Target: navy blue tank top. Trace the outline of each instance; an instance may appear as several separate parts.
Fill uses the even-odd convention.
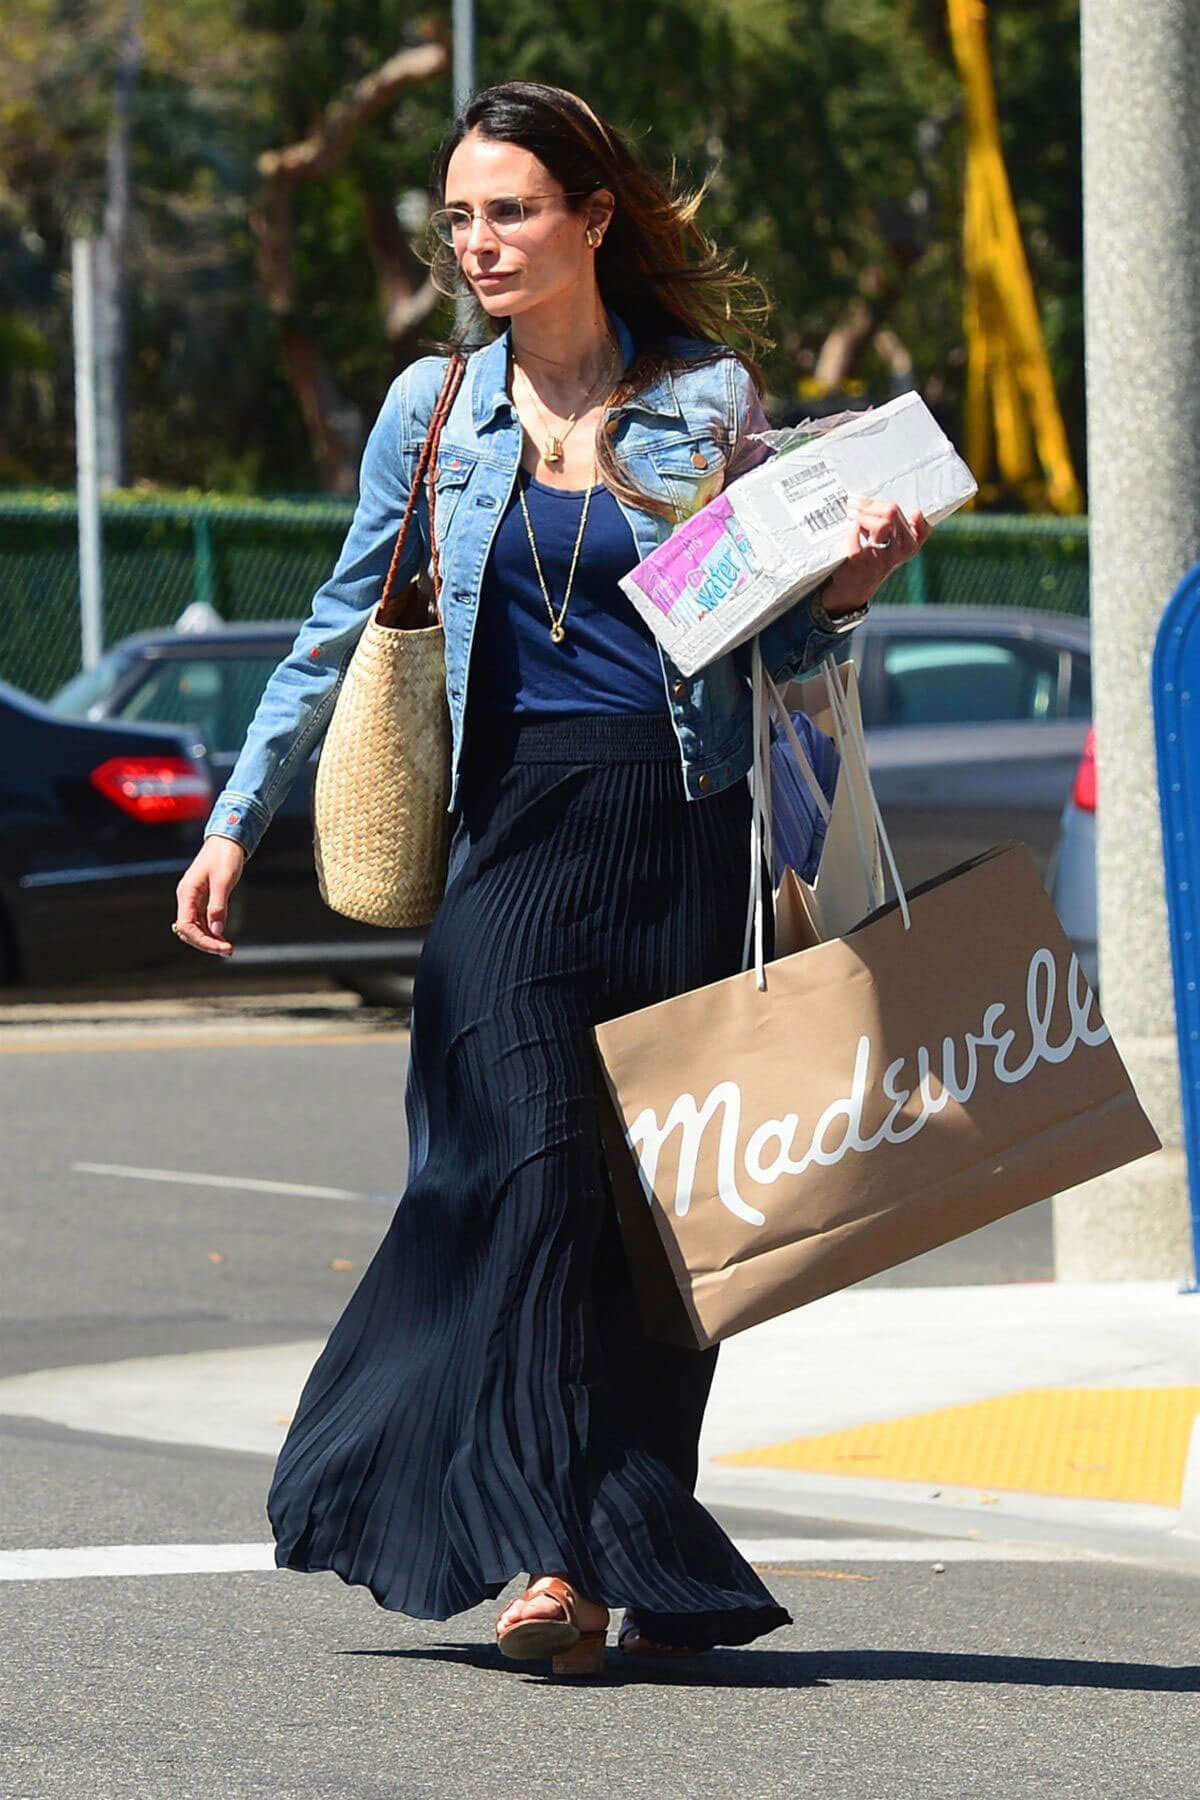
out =
[[[601,485],[593,490],[561,644],[551,641],[549,616],[538,581],[516,488],[497,531],[483,578],[471,657],[470,714],[556,716],[577,714],[665,712],[667,701],[657,643],[617,584],[638,560],[632,532],[613,495]],[[556,616],[561,607],[581,517],[584,492],[552,488],[520,471],[540,561]]]

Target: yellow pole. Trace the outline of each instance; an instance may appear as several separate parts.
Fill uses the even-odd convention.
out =
[[[964,89],[966,128],[966,173],[964,207],[964,245],[968,363],[965,436],[968,458],[982,484],[990,465],[993,432],[996,463],[1004,483],[1019,488],[1033,504],[1043,500],[1062,514],[1082,512],[1083,504],[1052,379],[1033,286],[1001,150],[996,103],[987,44],[985,0],[947,0],[951,38]]]

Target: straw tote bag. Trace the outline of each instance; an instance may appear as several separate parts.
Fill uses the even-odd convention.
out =
[[[440,620],[430,625],[426,588],[419,576],[397,595],[392,589],[423,478],[427,483],[434,600],[440,602],[441,580],[434,524],[438,442],[464,374],[465,358],[452,356],[423,445],[378,608],[364,630],[343,678],[318,765],[314,797],[314,855],[320,893],[332,910],[372,925],[396,928],[425,926],[434,917],[444,889],[448,864],[451,735],[445,688],[444,633]]]

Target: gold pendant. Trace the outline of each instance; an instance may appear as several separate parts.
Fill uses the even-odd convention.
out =
[[[553,643],[558,644],[564,640],[565,636],[565,629],[561,621],[557,621],[552,624],[550,634]]]
[[[552,435],[545,440],[543,447],[543,459],[547,464],[552,465],[562,461],[563,455],[563,443],[560,437]]]

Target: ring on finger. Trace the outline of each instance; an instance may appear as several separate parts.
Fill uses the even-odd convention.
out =
[[[172,922],[170,929],[173,934],[178,937],[182,937],[182,930],[178,922]]]

